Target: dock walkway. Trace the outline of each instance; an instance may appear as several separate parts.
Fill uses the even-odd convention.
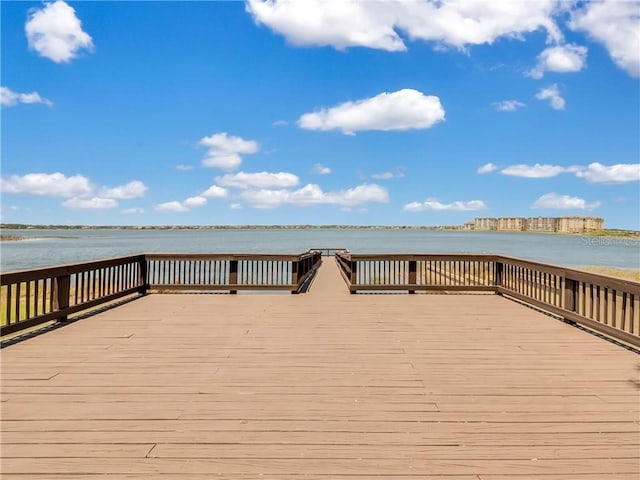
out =
[[[349,295],[332,258],[323,263],[308,293],[297,295],[227,295],[183,294],[151,295],[6,348],[2,350],[2,402],[1,473],[3,479],[249,479],[310,479],[351,478],[482,480],[533,479],[638,479],[640,472],[640,383],[637,354],[498,295]]]

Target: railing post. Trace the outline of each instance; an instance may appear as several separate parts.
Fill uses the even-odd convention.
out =
[[[351,260],[349,260],[350,274],[350,287],[357,284],[357,261]],[[357,293],[355,289],[350,288],[350,293],[352,294]]]
[[[57,276],[53,280],[53,304],[54,311],[62,311],[68,309],[69,305],[70,281],[70,275]],[[66,313],[57,317],[57,321],[63,322],[69,320]]]
[[[494,286],[497,287],[502,287],[503,285],[503,280],[504,264],[501,262],[497,261],[495,262],[494,277]],[[501,296],[501,293],[496,289],[496,293]]]
[[[236,260],[231,260],[229,263],[230,267],[229,274],[229,281],[230,285],[237,285],[238,281],[238,261]],[[231,288],[230,293],[233,294],[237,294],[237,290]]]
[[[576,288],[577,282],[571,279],[564,277],[564,297],[563,308],[572,312],[576,312],[576,299],[577,301]]]
[[[299,275],[299,263],[300,263],[299,259],[295,259],[297,260],[292,260],[292,284],[296,286],[296,288],[292,291],[293,295],[297,293],[299,287],[298,283]]]
[[[146,255],[142,255],[138,262],[138,285],[142,285],[141,293],[146,295],[150,287],[150,282],[148,276],[148,265]]]
[[[417,261],[415,260],[410,260],[409,263],[409,275],[408,282],[409,280],[409,285],[414,286],[416,285],[417,281]],[[415,294],[415,290],[409,290],[409,294]]]

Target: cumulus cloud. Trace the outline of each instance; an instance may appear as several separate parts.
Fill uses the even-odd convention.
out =
[[[429,198],[423,202],[413,202],[406,204],[402,209],[409,212],[434,211],[473,211],[486,209],[487,207],[484,201],[480,200],[462,201],[457,201],[447,204],[443,204],[435,198]]]
[[[32,173],[24,175],[12,175],[8,177],[0,177],[0,191],[7,194],[44,195],[58,197],[65,197],[84,196],[91,195],[93,189],[88,178],[81,175],[67,176],[59,172],[50,174],[44,173]]]
[[[609,166],[596,162],[590,164],[586,167],[582,168],[576,172],[576,176],[583,178],[590,183],[622,183],[640,180],[640,163],[636,164],[617,164]]]
[[[189,208],[185,206],[179,201],[171,201],[167,202],[161,203],[155,206],[155,210],[159,212],[170,213],[178,213],[185,212],[189,211]]]
[[[259,152],[259,146],[255,141],[245,140],[240,137],[230,136],[224,132],[201,138],[199,145],[209,148],[202,162],[202,166],[219,168],[223,170],[234,170],[238,168],[242,162],[241,154],[253,154]]]
[[[258,24],[262,24],[285,37],[290,43],[300,46],[331,46],[340,50],[352,47],[364,47],[389,51],[405,51],[407,47],[399,32],[413,40],[433,41],[438,45],[446,45],[461,49],[468,45],[489,44],[502,37],[522,38],[523,34],[539,30],[546,30],[550,39],[557,41],[563,37],[552,17],[557,6],[556,0],[538,0],[534,2],[521,2],[490,0],[450,1],[420,0],[416,1],[390,0],[379,2],[308,0],[301,2],[282,0],[248,0],[246,9]]]
[[[492,172],[498,169],[497,165],[493,163],[490,162],[478,168],[477,171],[478,174],[484,174]]]
[[[203,196],[193,196],[195,197],[190,197],[185,200],[182,202],[183,206],[189,209],[191,209],[201,207],[207,204],[207,200],[208,199]]]
[[[263,171],[264,172],[249,173],[241,171],[235,174],[228,174],[216,177],[216,183],[224,187],[231,187],[243,189],[252,188],[263,188],[267,189],[272,188],[285,188],[297,186],[299,182],[299,177],[291,173],[283,172],[279,172],[275,173]]]
[[[53,102],[45,98],[41,97],[39,93],[35,92],[27,93],[17,93],[8,88],[3,86],[4,87],[0,87],[0,104],[5,107],[15,106],[19,104],[43,104],[50,107],[53,106]]]
[[[495,102],[492,104],[497,111],[508,112],[513,112],[520,108],[525,107],[526,104],[517,100],[503,100],[505,101]]]
[[[118,203],[116,200],[109,198],[94,197],[90,198],[74,197],[64,201],[62,205],[66,208],[73,209],[87,209],[92,210],[111,209],[117,207]]]
[[[68,199],[61,204],[66,208],[75,209],[110,209],[118,206],[118,200],[125,200],[143,197],[147,189],[143,182],[135,180],[123,185],[111,188],[107,187],[96,189],[90,182],[88,178],[82,175],[67,176],[59,172],[54,173],[33,173],[22,175],[13,175],[6,177],[0,177],[0,191],[4,194],[16,194],[60,197]]]
[[[100,189],[99,195],[104,198],[121,199],[131,199],[143,197],[147,189],[146,185],[140,181],[134,180],[124,185],[112,188],[104,187]]]
[[[554,177],[562,173],[569,171],[568,169],[573,167],[565,167],[554,165],[536,163],[535,165],[530,165],[520,164],[507,167],[501,170],[501,173],[505,175],[529,178],[543,178]]]
[[[593,39],[605,45],[610,56],[617,65],[635,77],[640,77],[640,10],[636,1],[618,1],[607,0],[600,2],[585,2],[583,8],[573,12],[569,24],[571,29],[584,31]]]
[[[81,20],[76,16],[75,10],[62,0],[58,0],[52,3],[45,3],[43,7],[30,10],[25,27],[29,48],[36,51],[41,56],[47,58],[57,63],[65,63],[77,57],[81,50],[93,51],[93,44],[91,36],[82,30]]]
[[[178,213],[187,212],[193,209],[205,206],[208,202],[208,198],[222,198],[226,197],[228,193],[226,189],[214,185],[199,195],[188,198],[181,202],[179,201],[172,201],[161,203],[155,206],[156,211],[168,213]]]
[[[536,94],[536,98],[540,100],[548,100],[551,107],[556,110],[564,110],[565,106],[565,100],[560,94],[560,93],[556,83],[546,88],[540,89],[538,93]]]
[[[215,185],[213,185],[205,191],[200,194],[200,196],[208,198],[225,198],[228,194],[228,190],[222,187]]]
[[[624,164],[604,165],[598,162],[594,162],[586,166],[582,165],[563,166],[537,163],[533,165],[519,164],[506,167],[500,170],[500,173],[505,175],[529,178],[545,178],[554,177],[561,174],[566,173],[574,174],[576,177],[584,179],[590,183],[596,183],[615,184],[636,181],[640,181],[640,163],[636,164]],[[494,164],[490,163],[478,168],[478,173],[488,173],[498,169]]]
[[[191,165],[180,164],[176,166],[176,169],[182,171],[189,171],[193,169],[193,166]]]
[[[331,168],[328,167],[318,163],[313,166],[311,170],[311,173],[317,175],[326,175],[331,173]]]
[[[538,57],[536,67],[529,71],[527,75],[538,80],[543,77],[545,71],[550,71],[560,73],[580,72],[586,65],[587,48],[585,47],[573,44],[566,44],[546,48]]]
[[[421,129],[427,129],[445,119],[445,112],[437,96],[428,96],[418,91],[411,89],[405,89],[394,92],[382,93],[374,97],[353,102],[349,101],[328,109],[322,109],[312,113],[306,113],[299,118],[298,125],[304,129],[325,131],[336,129],[340,130],[345,134],[353,135],[357,131],[374,130],[383,131]]]
[[[556,209],[591,210],[599,207],[601,203],[597,201],[593,202],[588,202],[582,198],[569,196],[570,195],[561,195],[554,193],[550,193],[543,195],[536,200],[532,206],[535,209],[539,208]]]
[[[263,209],[274,208],[284,205],[292,205],[300,207],[319,205],[330,205],[353,206],[368,203],[386,203],[390,200],[387,190],[380,186],[373,184],[364,184],[350,189],[332,192],[324,192],[317,184],[309,184],[297,190],[277,189],[266,189],[246,190],[240,193],[241,199],[247,204],[255,208]]]

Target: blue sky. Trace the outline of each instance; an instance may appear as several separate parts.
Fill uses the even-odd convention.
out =
[[[607,227],[640,229],[640,2],[485,2],[356,2],[314,1],[250,2],[2,2],[2,221],[19,223],[144,225],[167,224],[380,224],[425,225],[459,224],[478,216],[540,216],[593,215],[605,217]]]

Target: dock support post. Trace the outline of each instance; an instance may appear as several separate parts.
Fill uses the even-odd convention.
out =
[[[410,260],[409,263],[409,278],[408,278],[410,287],[411,286],[415,286],[417,282],[417,261],[415,260]],[[409,294],[415,294],[415,290],[409,290]]]
[[[238,261],[236,260],[231,260],[230,262],[230,266],[229,281],[230,285],[237,285],[238,281]],[[233,294],[237,294],[237,290],[231,288],[230,293]]]
[[[53,279],[53,307],[54,311],[65,311],[65,313],[64,313],[57,317],[57,321],[63,322],[68,320],[66,311],[69,307],[70,279],[70,274],[58,276]]]

